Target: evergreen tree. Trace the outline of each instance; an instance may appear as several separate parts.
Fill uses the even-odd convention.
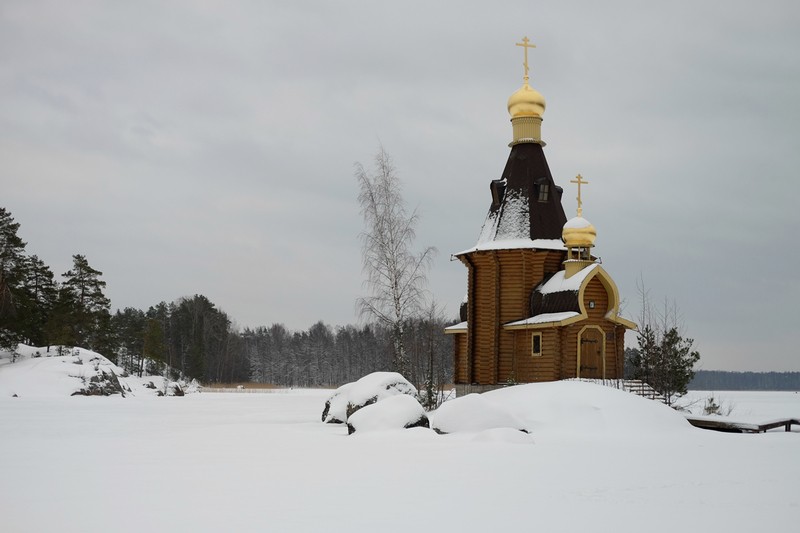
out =
[[[100,279],[102,272],[91,267],[84,255],[76,254],[73,258],[73,268],[62,275],[65,279],[62,285],[61,297],[72,310],[71,317],[67,318],[74,344],[94,349],[105,349],[110,347],[110,317],[109,313],[110,301],[103,293],[106,283]]]
[[[649,292],[641,279],[638,286],[641,303],[638,337],[638,349],[626,352],[626,372],[631,372],[633,379],[639,379],[649,384],[654,390],[662,395],[669,406],[673,400],[687,392],[688,386],[694,376],[694,366],[700,358],[700,353],[692,349],[693,339],[685,338],[681,335],[679,312],[676,304],[665,300],[663,311],[655,312],[650,303]]]
[[[44,333],[48,347],[51,345],[74,346],[78,344],[75,336],[73,324],[74,319],[73,314],[74,307],[71,295],[64,287],[59,287],[57,291],[55,303],[44,326]]]
[[[173,303],[169,305],[163,301],[149,308],[146,313],[146,318],[159,321],[160,326],[163,337],[163,347],[162,358],[167,368],[174,367],[172,350],[171,346],[170,323],[170,313],[174,307]]]
[[[35,255],[25,258],[24,277],[21,289],[19,323],[20,333],[28,344],[39,346],[46,344],[47,340],[45,333],[45,327],[56,305],[58,296],[58,287],[51,269]]]
[[[116,364],[133,373],[140,367],[143,354],[143,339],[146,319],[143,311],[127,306],[123,311],[117,310],[111,319],[111,325],[117,345],[113,351]]]
[[[24,249],[26,245],[17,234],[19,225],[5,208],[0,207],[0,346],[10,347],[16,344],[21,338],[18,321],[20,289],[23,277],[25,262]]]
[[[143,359],[146,358],[158,363],[164,363],[166,352],[165,336],[162,322],[157,318],[147,318],[146,320],[143,338]],[[138,374],[141,378],[144,368],[143,361],[138,368]]]
[[[699,352],[692,350],[693,340],[681,336],[676,327],[669,328],[664,333],[655,330],[649,325],[645,325],[638,335],[638,349],[630,352],[630,363],[634,379],[639,379],[649,384],[657,392],[664,396],[666,403],[670,406],[676,397],[686,394],[688,387],[694,376],[694,366],[700,358]]]

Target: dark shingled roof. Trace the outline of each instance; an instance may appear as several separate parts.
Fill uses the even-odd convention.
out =
[[[504,228],[497,235],[484,233],[489,240],[502,238],[510,233],[516,233],[509,230],[509,225],[517,226],[529,221],[528,228],[520,227],[520,233],[529,233],[529,235],[517,234],[515,237],[535,239],[561,239],[563,227],[567,220],[561,203],[562,189],[555,185],[541,145],[537,143],[520,143],[513,146],[500,179],[491,181],[492,202],[487,219],[486,224],[492,224],[497,228]],[[505,209],[508,199],[523,200],[522,204],[528,211],[527,217],[520,217],[519,207]],[[539,201],[540,192],[544,189],[548,192],[546,201]],[[503,219],[507,210],[509,220]]]
[[[550,274],[543,279],[531,292],[530,301],[530,308],[531,316],[548,313],[573,312],[580,312],[579,299],[579,291],[575,290],[568,290],[553,292],[542,294],[539,290],[554,274]]]

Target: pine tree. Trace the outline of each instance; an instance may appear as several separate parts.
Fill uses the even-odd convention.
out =
[[[641,380],[647,383],[657,392],[664,396],[666,403],[670,406],[676,397],[686,394],[689,384],[694,376],[694,366],[700,358],[700,353],[692,349],[693,339],[685,338],[680,335],[676,327],[672,327],[663,332],[655,329],[649,325],[644,325],[638,335],[638,349],[630,352],[631,357],[630,362],[633,378]]]
[[[26,245],[17,235],[19,225],[5,208],[0,207],[0,346],[10,347],[16,344],[21,338],[18,321],[20,313],[19,307],[20,287],[23,277],[25,262],[24,249]]]
[[[84,255],[76,254],[73,258],[73,268],[62,275],[65,279],[62,285],[61,297],[72,311],[72,316],[67,319],[71,331],[74,344],[94,349],[106,349],[110,347],[110,317],[109,313],[110,301],[103,293],[106,283],[100,279],[102,272],[91,267]]]
[[[21,288],[19,323],[21,336],[30,344],[40,346],[46,343],[45,327],[56,305],[58,294],[58,287],[51,269],[35,255],[26,258],[24,265],[24,276]]]
[[[118,310],[111,318],[111,326],[113,330],[116,342],[113,352],[116,364],[131,372],[136,372],[140,365],[143,354],[143,338],[146,318],[142,311],[131,307],[126,307],[123,311]]]
[[[161,321],[156,318],[147,318],[143,336],[143,355],[142,362],[138,369],[138,374],[141,378],[144,368],[144,358],[150,359],[158,363],[164,363],[166,352],[165,336]]]
[[[74,304],[72,301],[71,294],[63,287],[58,287],[55,303],[44,326],[44,333],[47,345],[74,346],[78,344],[74,333],[73,320]]]

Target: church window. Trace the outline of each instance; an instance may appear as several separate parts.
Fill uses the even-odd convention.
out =
[[[542,355],[541,343],[542,337],[542,333],[532,333],[532,356],[537,357]]]
[[[491,183],[490,188],[492,196],[492,201],[493,203],[492,208],[494,209],[498,208],[501,204],[503,200],[505,194],[506,188],[506,182],[503,180],[493,180]]]
[[[538,202],[547,202],[549,198],[549,193],[550,187],[548,183],[544,183],[539,185],[538,192]]]

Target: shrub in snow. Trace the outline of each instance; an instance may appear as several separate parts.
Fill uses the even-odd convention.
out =
[[[197,380],[193,378],[189,383],[184,385],[183,389],[185,393],[195,393],[199,392],[202,388],[202,386]]]
[[[326,401],[321,418],[324,423],[336,423],[338,424],[345,423],[347,419],[347,412],[348,398],[347,391],[352,387],[353,383],[348,383],[338,388]]]
[[[712,393],[712,395],[707,398],[704,406],[702,414],[707,416],[712,415],[725,416],[729,416],[733,410],[733,406],[729,405],[724,405],[724,402],[720,401],[718,404]]]
[[[184,391],[180,384],[176,382],[171,382],[167,384],[166,393],[167,396],[177,396],[181,397],[184,396]]]
[[[431,426],[437,433],[476,432],[500,428],[507,428],[527,432],[525,425],[522,421],[503,406],[490,401],[483,395],[473,393],[444,403],[436,410],[430,414]]]
[[[418,427],[429,428],[429,421],[423,408],[414,397],[406,394],[399,394],[376,403],[368,405],[354,413],[347,419],[348,434],[352,434],[358,431],[362,432],[369,431]]]
[[[364,407],[393,396],[400,395],[408,395],[416,397],[418,390],[400,374],[395,372],[374,372],[363,377],[354,383],[347,392],[348,400],[346,415],[348,420],[355,412]]]

